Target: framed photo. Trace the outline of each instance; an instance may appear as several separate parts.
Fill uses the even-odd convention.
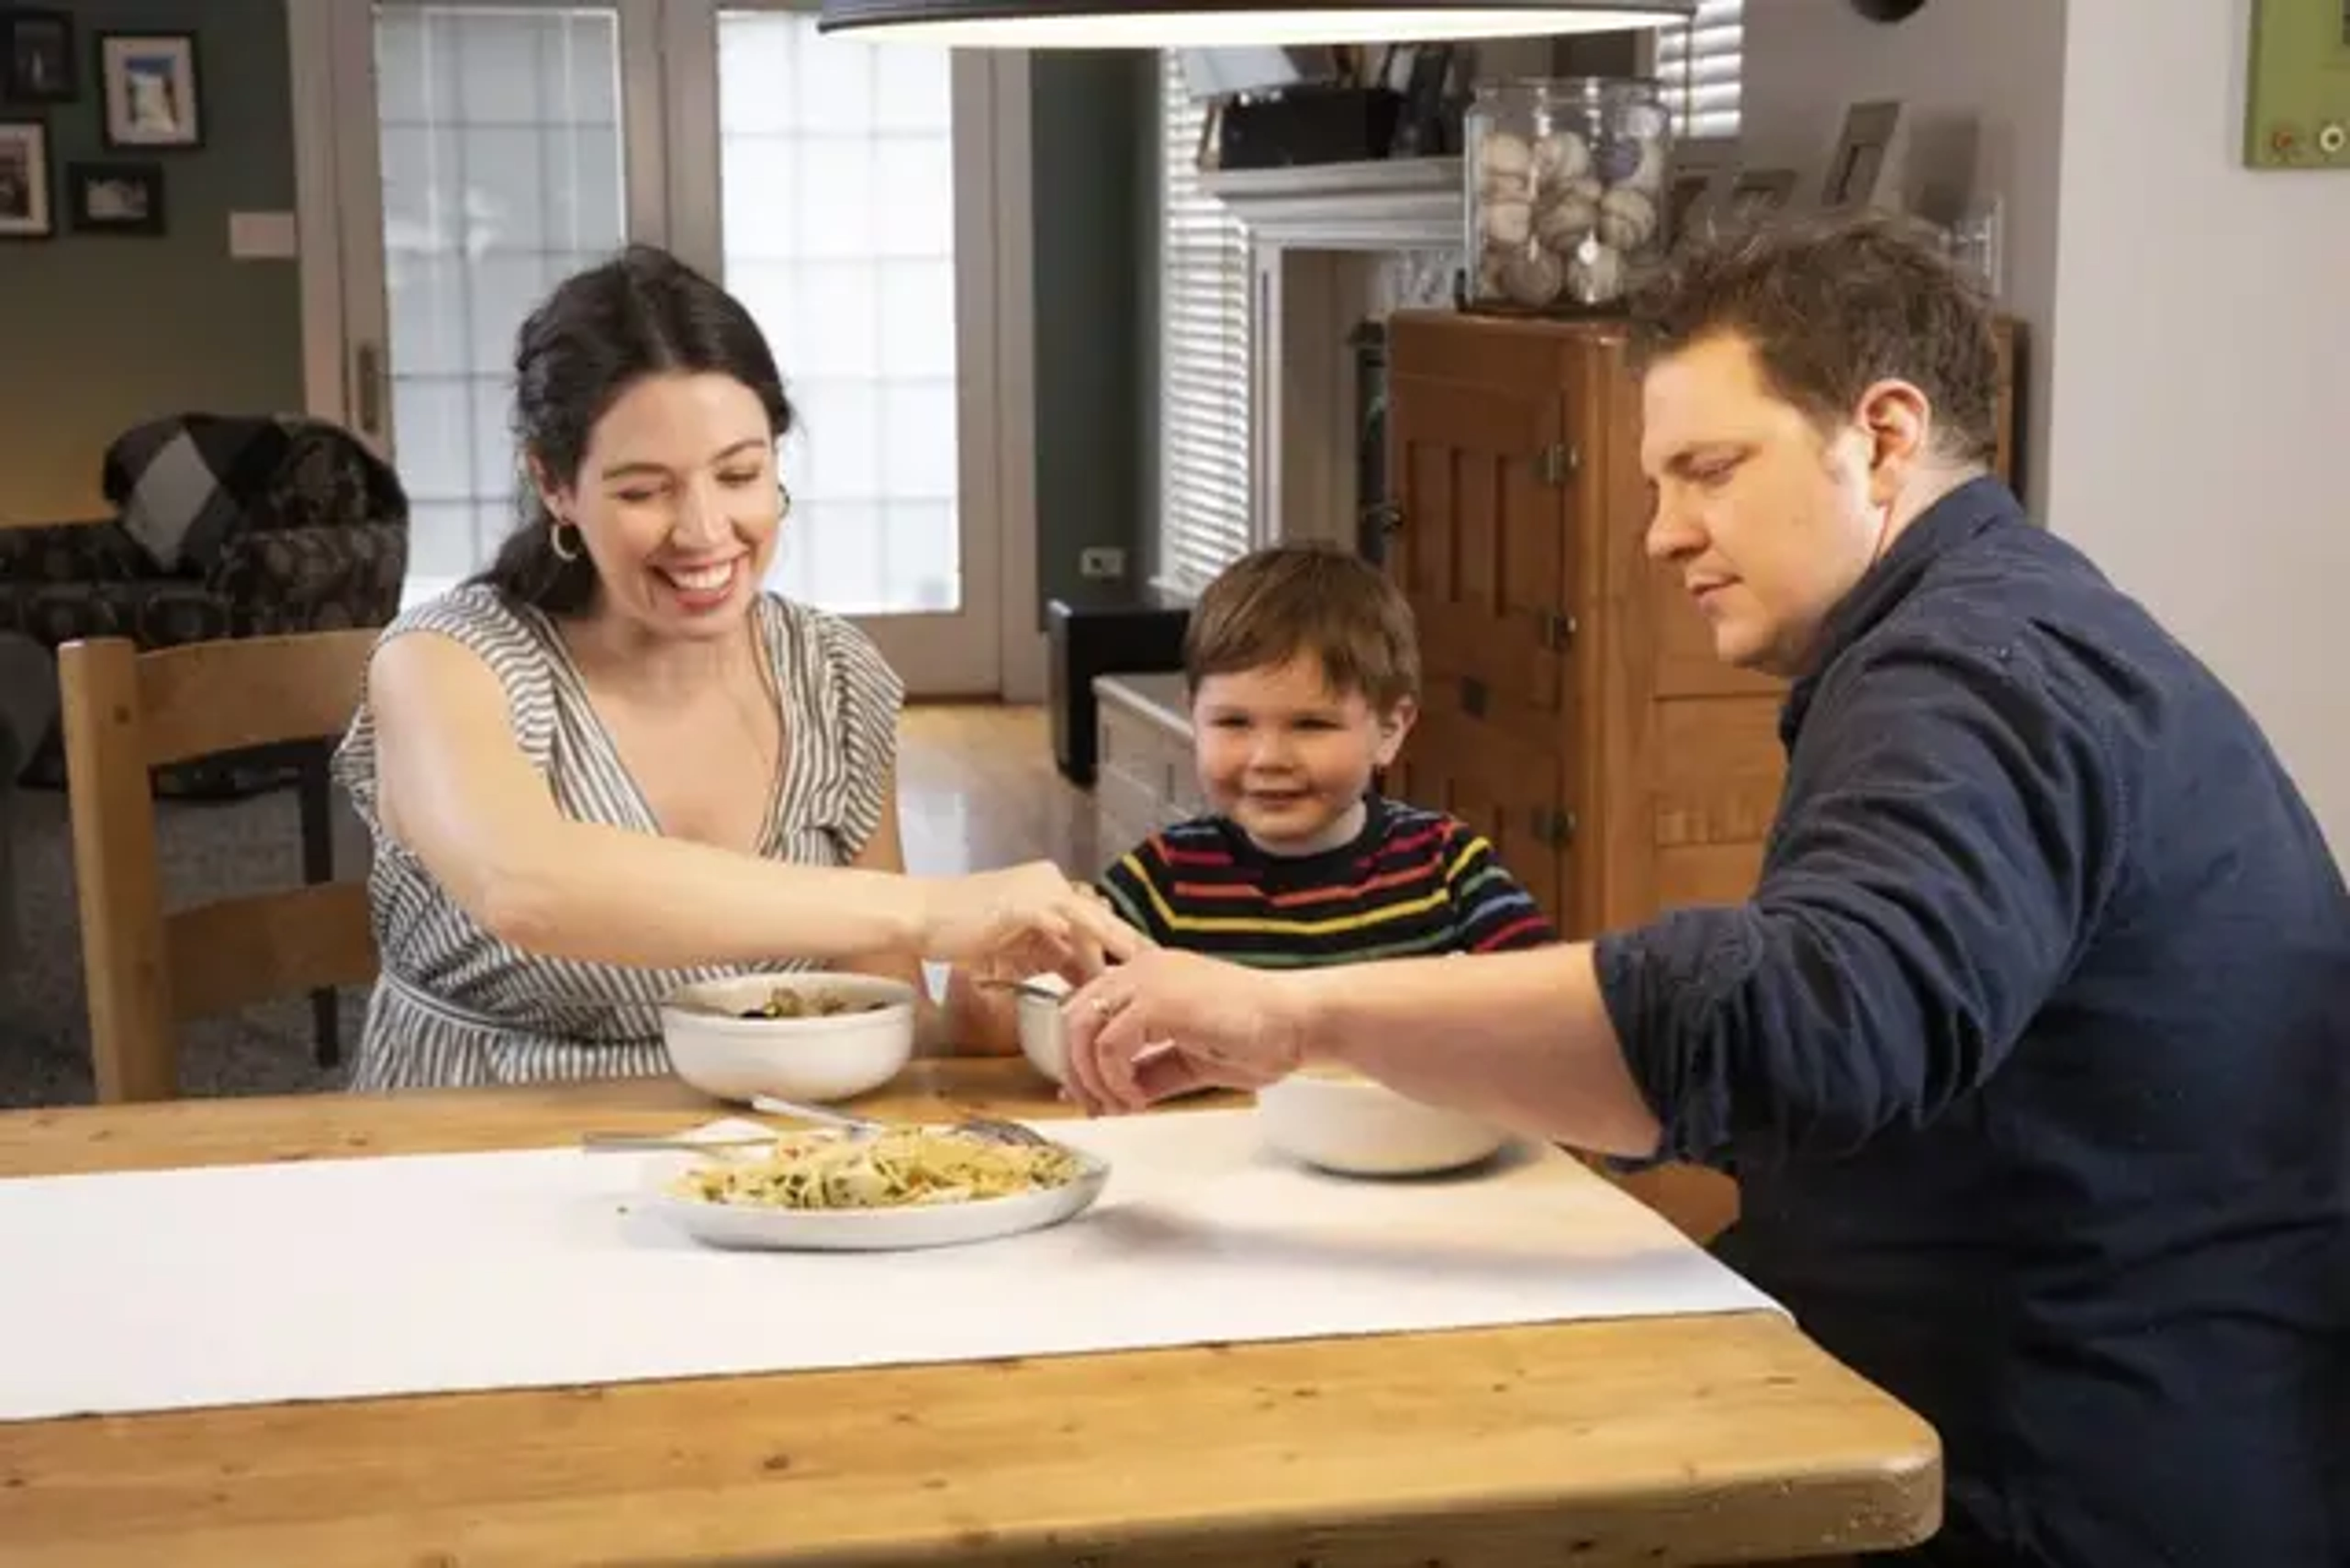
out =
[[[1700,138],[1675,142],[1664,193],[1664,229],[1668,244],[1678,244],[1686,239],[1701,240],[1713,233],[1737,171],[1740,150],[1737,138]]]
[[[45,239],[55,234],[46,127],[38,122],[0,121],[0,238]]]
[[[76,101],[79,91],[75,68],[74,25],[70,14],[61,10],[15,8],[0,11],[0,97],[17,104],[61,104]]]
[[[203,143],[195,43],[192,34],[108,34],[99,36],[99,55],[106,144],[115,148],[194,148]]]
[[[1714,213],[1715,219],[1725,226],[1743,228],[1765,223],[1790,205],[1799,180],[1796,171],[1791,169],[1741,170],[1732,178],[1726,196]]]
[[[1856,103],[1848,108],[1839,139],[1829,161],[1821,192],[1821,206],[1833,210],[1866,207],[1891,207],[1898,204],[1895,184],[1899,161],[1898,155],[1904,125],[1903,105],[1896,99]]]
[[[66,168],[71,224],[77,233],[156,235],[165,233],[163,174],[161,164],[129,162],[71,162]]]

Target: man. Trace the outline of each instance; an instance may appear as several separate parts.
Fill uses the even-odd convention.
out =
[[[1984,466],[1992,450],[1995,356],[1987,311],[1931,246],[1888,219],[1863,216],[1766,231],[1690,256],[1638,306],[1652,554],[1678,570],[1727,661],[1794,678],[1783,721],[1790,773],[1758,889],[1742,907],[1674,911],[1645,928],[1530,953],[1362,966],[1331,976],[1222,971],[1192,955],[1155,952],[1094,980],[1069,1002],[1075,1091],[1096,1108],[1129,1109],[1204,1082],[1252,1087],[1318,1059],[1596,1151],[1713,1161],[1741,1179],[1743,1214],[1722,1251],[1825,1345],[1934,1422],[1946,1447],[1947,1524],[1917,1561],[2055,1568],[2342,1568],[2350,1539],[2350,897],[2315,824],[2250,717],[2214,677],[2067,544],[2033,526]]]

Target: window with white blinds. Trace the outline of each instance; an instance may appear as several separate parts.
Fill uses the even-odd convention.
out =
[[[1160,462],[1162,483],[1158,575],[1162,585],[1180,592],[1195,592],[1221,569],[1251,547],[1251,309],[1254,273],[1245,228],[1222,203],[1201,189],[1196,160],[1206,107],[1189,98],[1177,53],[1159,55],[1161,112],[1161,232]]]
[[[1690,23],[1659,29],[1656,74],[1675,117],[1675,135],[1681,139],[1731,137],[1740,133],[1743,0],[1700,0]]]

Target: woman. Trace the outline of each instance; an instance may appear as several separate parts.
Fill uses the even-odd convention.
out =
[[[946,880],[906,877],[894,802],[899,679],[849,624],[762,590],[787,506],[775,450],[795,418],[766,343],[740,303],[664,253],[639,247],[564,282],[523,326],[516,351],[515,419],[527,479],[524,518],[486,573],[448,595],[406,611],[386,630],[336,767],[376,844],[371,889],[382,967],[352,1076],[369,1090],[666,1072],[656,1004],[685,983],[727,971],[822,965],[918,979],[920,959],[993,956],[1083,972],[1133,940],[1047,864]]]

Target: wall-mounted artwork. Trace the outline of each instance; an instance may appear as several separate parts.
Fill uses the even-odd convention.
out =
[[[99,36],[99,57],[106,141],[109,147],[151,149],[198,147],[203,140],[194,37],[185,34],[106,34]]]
[[[164,233],[164,176],[160,163],[74,162],[67,165],[66,175],[72,227],[78,233],[158,236]]]
[[[1673,145],[1664,194],[1663,220],[1669,244],[1702,240],[1715,232],[1739,167],[1739,143],[1736,138],[1686,139]]]
[[[0,239],[44,239],[55,233],[46,127],[38,122],[0,121]]]
[[[61,10],[13,8],[0,12],[0,97],[15,104],[61,104],[74,102],[79,95],[75,67],[74,25],[69,14]]]

